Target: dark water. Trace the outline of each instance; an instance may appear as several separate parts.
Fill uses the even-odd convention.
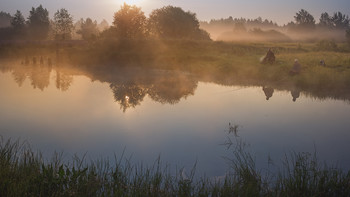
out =
[[[133,161],[137,162],[142,161],[150,165],[160,155],[162,161],[178,168],[184,167],[187,173],[197,161],[197,173],[212,176],[223,176],[229,166],[222,157],[231,155],[232,150],[223,145],[230,137],[235,144],[235,137],[251,145],[249,148],[261,168],[267,168],[268,157],[278,164],[287,152],[291,151],[312,153],[316,150],[320,160],[331,164],[335,164],[344,169],[349,169],[350,163],[350,106],[348,101],[329,99],[318,99],[298,90],[277,90],[266,87],[223,86],[213,83],[206,83],[187,73],[158,70],[126,69],[114,69],[107,73],[97,69],[92,70],[42,65],[9,64],[1,63],[0,82],[0,135],[5,139],[9,138],[26,140],[36,149],[43,151],[45,155],[51,155],[54,150],[65,152],[65,158],[69,158],[76,153],[81,155],[87,152],[87,159],[112,158],[114,154],[120,155],[126,148],[126,155],[132,155]],[[238,132],[229,134],[229,123],[238,125]]]

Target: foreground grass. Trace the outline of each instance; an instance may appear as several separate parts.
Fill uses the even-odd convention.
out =
[[[60,154],[54,154],[51,161],[44,161],[40,153],[36,153],[31,150],[28,144],[9,140],[0,142],[0,196],[350,196],[350,172],[346,173],[340,170],[320,165],[316,157],[306,153],[294,153],[284,159],[284,164],[280,171],[275,174],[263,175],[257,168],[251,155],[240,145],[233,152],[232,158],[227,158],[232,168],[223,179],[194,178],[194,168],[189,178],[184,178],[178,174],[172,175],[169,171],[169,167],[162,165],[159,158],[153,166],[135,165],[122,156],[111,165],[110,160],[102,160],[89,163],[74,157],[71,163],[62,163]]]

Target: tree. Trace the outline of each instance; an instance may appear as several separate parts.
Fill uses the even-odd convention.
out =
[[[323,12],[325,13],[322,13],[320,18],[319,21],[319,26],[328,28],[330,29],[334,27],[334,25],[332,19],[327,12]]]
[[[199,22],[196,17],[195,13],[187,12],[183,11],[180,7],[167,6],[162,8],[154,10],[150,15],[148,23],[148,26],[150,33],[161,38],[180,39],[210,39],[208,33],[203,31],[204,30],[199,29]]]
[[[0,13],[0,28],[8,27],[11,26],[11,22],[12,18],[10,14],[2,11]]]
[[[349,17],[346,15],[341,13],[341,12],[337,12],[333,14],[332,21],[334,25],[335,28],[338,29],[347,29],[349,26]]]
[[[114,14],[114,18],[113,25],[118,38],[127,39],[134,39],[144,37],[146,32],[146,18],[144,14],[145,13],[141,11],[141,8],[134,6],[136,5],[131,6],[124,3],[121,7],[121,9]]]
[[[26,28],[25,20],[22,14],[19,10],[17,10],[15,15],[13,17],[11,21],[11,24],[14,30],[14,34],[18,35],[16,36],[21,36],[23,37],[25,33],[25,26]]]
[[[103,19],[100,24],[97,25],[97,27],[99,31],[103,31],[107,29],[108,29],[109,25],[107,21],[104,19]]]
[[[92,21],[92,19],[88,18],[86,20],[82,19],[81,23],[80,27],[81,26],[80,30],[77,31],[78,34],[82,34],[81,35],[84,40],[91,40],[97,37],[99,31],[97,27],[97,23],[96,21]]]
[[[296,23],[298,28],[302,30],[307,30],[314,29],[315,25],[315,21],[313,16],[310,13],[303,9],[301,9],[297,14],[296,12],[296,16],[294,16]]]
[[[55,35],[55,39],[62,40],[72,39],[71,38],[74,27],[73,24],[73,18],[68,12],[66,9],[63,8],[59,10],[54,14],[54,19],[53,26]]]
[[[49,14],[49,12],[40,5],[40,6],[36,8],[32,7],[32,9],[28,18],[28,27],[31,37],[34,39],[42,40],[47,38],[50,27]]]

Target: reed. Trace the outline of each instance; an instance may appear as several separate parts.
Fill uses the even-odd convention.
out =
[[[312,155],[308,153],[291,153],[285,157],[284,164],[276,174],[267,174],[263,175],[256,165],[252,154],[246,150],[242,143],[238,143],[233,152],[232,157],[226,158],[231,168],[223,179],[215,179],[195,176],[196,163],[187,179],[182,176],[182,168],[172,175],[169,165],[164,165],[159,157],[150,167],[143,164],[135,164],[123,154],[119,157],[115,156],[115,162],[105,159],[94,161],[86,161],[84,157],[73,157],[70,162],[62,162],[62,153],[54,153],[51,160],[46,161],[39,152],[34,152],[27,142],[8,140],[6,141],[2,139],[0,143],[0,196],[350,196],[350,172],[344,172],[340,169],[321,165],[317,158],[316,154]]]

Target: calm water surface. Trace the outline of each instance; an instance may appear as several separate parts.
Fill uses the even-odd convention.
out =
[[[240,125],[236,137],[251,145],[249,149],[253,153],[259,166],[265,169],[269,156],[278,164],[286,153],[291,151],[304,152],[317,152],[320,160],[324,160],[331,164],[335,164],[345,169],[349,169],[350,163],[350,105],[348,101],[325,99],[321,100],[306,96],[302,91],[294,103],[291,91],[274,90],[271,97],[267,99],[263,87],[224,86],[198,81],[192,76],[184,73],[160,71],[116,70],[119,74],[107,76],[97,72],[93,74],[73,69],[56,68],[45,66],[28,66],[18,65],[14,67],[2,65],[0,76],[0,135],[5,139],[9,138],[26,140],[36,149],[43,151],[45,155],[50,155],[56,150],[65,152],[65,157],[69,158],[76,153],[81,154],[88,153],[88,159],[113,157],[114,153],[120,155],[125,147],[127,155],[132,155],[133,161],[137,162],[141,161],[150,164],[160,155],[162,161],[179,168],[184,167],[188,172],[197,160],[197,173],[212,176],[223,176],[229,167],[222,156],[230,156],[232,151],[223,145],[229,137],[234,140],[234,134],[228,134],[229,123]]]

